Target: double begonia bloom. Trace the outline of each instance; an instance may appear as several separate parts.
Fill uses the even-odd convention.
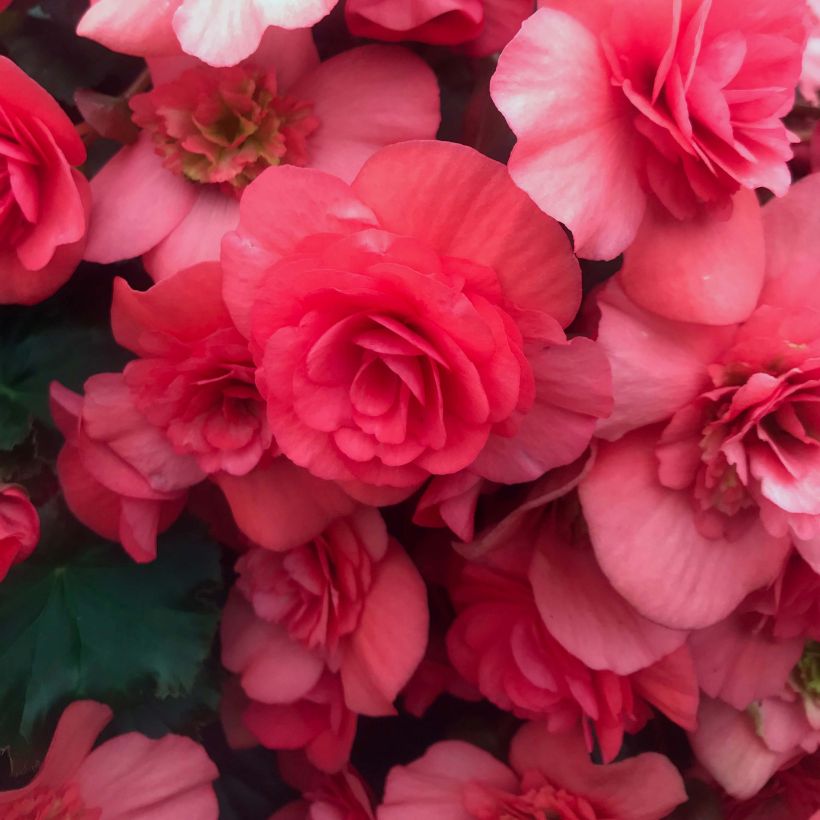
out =
[[[540,594],[537,603],[531,586],[514,575],[472,564],[466,566],[450,591],[457,614],[447,638],[450,659],[457,670],[496,705],[524,719],[543,719],[550,732],[565,733],[581,723],[590,749],[595,736],[605,763],[614,759],[620,751],[625,732],[634,733],[641,729],[652,715],[651,704],[667,714],[673,721],[693,730],[699,694],[691,659],[683,648],[630,675],[620,675],[608,669],[593,669],[563,647],[548,629],[551,614],[563,604]],[[555,616],[566,622],[572,616],[560,612]]]
[[[598,299],[601,312],[598,338],[611,356],[616,409],[598,431],[612,442],[601,444],[595,465],[581,483],[580,493],[591,538],[601,567],[618,591],[649,619],[678,628],[705,627],[726,617],[747,594],[772,582],[780,573],[791,542],[816,572],[820,567],[820,448],[815,436],[820,369],[820,304],[817,299],[818,264],[816,203],[820,190],[820,175],[797,182],[787,198],[770,202],[764,210],[768,274],[757,310],[742,326],[715,327],[674,322],[646,313],[632,303],[613,281]]]
[[[62,714],[44,762],[33,780],[21,789],[0,792],[0,815],[6,820],[31,820],[35,818],[122,820],[158,820],[162,818],[189,818],[199,820],[216,820],[219,813],[213,782],[218,776],[218,771],[201,746],[187,737],[169,734],[156,741],[135,732],[114,737],[93,749],[97,737],[112,717],[111,710],[103,704],[91,701],[78,701],[71,704]]]
[[[244,475],[257,466],[264,455],[273,449],[263,401],[254,383],[255,369],[246,339],[235,328],[222,298],[222,272],[218,263],[201,263],[162,280],[145,292],[133,291],[123,279],[115,280],[112,308],[112,331],[117,342],[140,357],[125,366],[123,376],[138,411],[164,434],[176,454],[194,456],[202,472],[210,474],[223,470],[232,475]]]
[[[360,506],[350,515],[333,522],[309,542],[280,552],[255,547],[237,561],[238,581],[226,608],[222,626],[224,665],[239,676],[244,693],[254,702],[244,713],[244,724],[266,745],[276,748],[306,748],[311,761],[322,770],[336,770],[346,759],[357,714],[382,715],[394,713],[392,703],[423,657],[427,641],[428,619],[426,592],[421,576],[399,545],[389,537],[378,510]],[[328,740],[317,754],[310,747],[317,735],[327,733],[334,737],[333,752],[327,752]],[[301,720],[303,733],[286,731],[276,725],[289,726]],[[320,696],[323,708],[309,705]]]
[[[320,64],[310,32],[272,30],[251,60],[229,69],[211,68],[191,58],[151,60],[154,89],[130,99],[134,121],[143,129],[136,143],[122,149],[91,181],[94,203],[86,259],[105,263],[143,255],[148,272],[158,280],[197,262],[218,260],[221,238],[238,223],[238,202],[243,189],[267,167],[285,164],[318,168],[351,181],[367,158],[382,146],[409,139],[434,137],[440,121],[438,85],[431,69],[419,58],[401,47],[367,46],[344,52]]]
[[[348,26],[354,35],[391,42],[414,41],[447,46],[460,46],[463,51],[474,56],[489,55],[503,48],[518,30],[521,24],[533,11],[533,0],[415,0],[411,3],[404,0],[346,0],[345,13]]]
[[[214,66],[234,66],[256,51],[265,32],[270,27],[297,29],[310,27],[326,16],[336,4],[337,0],[232,0],[169,0],[159,3],[152,0],[91,0],[91,7],[79,22],[77,33],[99,42],[114,51],[145,57],[169,56],[186,53]]]
[[[764,187],[781,196],[789,187],[790,135],[780,120],[791,108],[806,39],[806,1],[773,3],[768,0],[660,0],[649,5],[639,0],[545,0],[502,54],[492,85],[492,96],[519,139],[510,160],[510,173],[543,209],[572,229],[579,256],[613,259],[635,239],[647,210],[659,208],[672,220],[688,220],[705,211],[724,220],[732,210],[732,196],[742,188]]]
[[[57,472],[66,502],[74,515],[86,526],[105,538],[120,542],[129,555],[139,562],[152,561],[156,555],[156,536],[174,522],[184,507],[188,488],[202,480],[204,475],[193,456],[177,454],[161,430],[150,423],[138,410],[122,374],[105,373],[93,376],[84,383],[85,396],[81,396],[56,383],[51,385],[51,413],[66,442],[57,459]]]
[[[240,228],[224,237],[225,300],[239,329],[249,336],[258,366],[257,382],[267,402],[270,427],[283,454],[318,477],[369,490],[371,502],[410,493],[430,476],[453,474],[467,467],[485,478],[506,483],[529,481],[555,466],[574,460],[586,446],[596,419],[609,411],[607,363],[598,347],[586,338],[567,340],[562,329],[576,313],[580,295],[579,269],[564,232],[512,183],[504,167],[466,147],[449,143],[418,141],[384,148],[367,162],[352,184],[318,171],[285,166],[269,169],[247,188],[240,204]]]
[[[23,561],[31,555],[39,541],[40,529],[39,516],[28,495],[24,489],[16,485],[0,484],[0,582],[4,579],[12,565]]]
[[[532,723],[520,729],[512,741],[509,766],[503,764],[483,749],[461,741],[446,741],[435,744],[422,757],[406,766],[394,767],[388,776],[383,803],[377,809],[377,820],[413,820],[436,817],[448,820],[492,820],[510,817],[528,817],[636,820],[660,820],[687,799],[683,782],[673,764],[660,754],[648,753],[607,765],[595,765],[589,760],[581,733],[559,737],[550,737],[542,724]]]
[[[85,163],[86,150],[71,121],[52,97],[8,58],[0,57],[0,303],[33,304],[49,296],[68,280],[83,257],[90,204],[87,181],[75,167]]]

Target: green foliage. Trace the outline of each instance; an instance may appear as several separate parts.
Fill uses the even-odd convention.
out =
[[[126,359],[125,353],[118,348],[106,329],[79,324],[64,317],[56,318],[50,306],[44,309],[8,308],[0,309],[0,450],[10,450],[26,438],[35,419],[47,425],[51,424],[48,403],[49,384],[55,379],[73,390],[80,390],[85,380],[94,373],[120,369]]]
[[[56,544],[54,527],[31,558],[11,571],[0,590],[0,745],[9,746],[17,770],[41,754],[59,711],[72,700],[91,697],[121,708],[172,697],[184,702],[197,685],[214,638],[218,617],[215,595],[220,586],[219,548],[198,535],[176,528],[160,540],[158,559],[150,564],[137,565],[116,545],[101,541],[84,530],[77,537],[66,539],[64,531]],[[180,709],[180,703],[163,706],[170,713]],[[209,693],[203,708],[214,704]]]

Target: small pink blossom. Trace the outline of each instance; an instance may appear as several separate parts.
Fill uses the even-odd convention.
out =
[[[146,562],[156,557],[156,536],[174,522],[184,507],[187,489],[205,478],[193,457],[177,454],[159,429],[150,424],[137,409],[122,374],[99,374],[86,381],[85,396],[77,395],[56,382],[51,385],[51,408],[53,419],[67,440],[57,460],[57,472],[67,504],[81,522],[105,538],[120,542],[135,561]]]
[[[38,513],[24,489],[16,485],[0,484],[0,582],[4,579],[10,568],[15,564],[23,561],[31,555],[37,545],[40,534],[40,522]]]

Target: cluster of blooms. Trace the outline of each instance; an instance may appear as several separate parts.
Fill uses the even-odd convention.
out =
[[[282,775],[304,795],[274,818],[485,819],[512,818],[661,819],[687,800],[683,777],[702,778],[724,794],[726,817],[807,819],[820,810],[820,319],[820,173],[793,182],[788,163],[796,137],[783,124],[800,82],[809,101],[818,87],[816,21],[806,0],[540,0],[356,0],[341,11],[353,34],[390,43],[419,40],[478,57],[501,51],[489,91],[517,139],[507,167],[464,145],[435,140],[440,121],[437,77],[422,57],[402,46],[369,43],[319,62],[310,27],[331,12],[336,0],[93,0],[77,31],[115,50],[148,58],[152,88],[129,99],[138,135],[86,183],[83,142],[58,104],[5,57],[0,66],[0,302],[31,304],[56,291],[82,259],[104,264],[140,256],[155,284],[142,292],[115,280],[111,319],[113,338],[135,356],[121,372],[97,374],[80,395],[54,383],[51,414],[66,440],[56,465],[66,502],[79,520],[144,563],[156,558],[158,536],[188,508],[206,517],[235,556],[235,578],[221,621],[221,660],[230,674],[221,716],[230,744],[280,749]],[[216,769],[193,740],[123,735],[88,752],[110,712],[100,704],[77,702],[66,711],[37,779],[19,791],[0,793],[2,817],[214,818]],[[521,722],[504,763],[470,743],[444,739],[414,761],[393,769],[378,800],[349,763],[359,717],[423,712],[444,691],[467,700],[486,699]],[[0,578],[37,546],[38,517],[21,487],[0,485]],[[626,756],[623,742],[660,714],[687,733],[697,765],[685,773],[656,751]],[[624,254],[619,272],[583,297],[580,258],[607,260]],[[449,611],[431,618],[428,594],[446,595]],[[776,195],[761,207],[757,188]]]

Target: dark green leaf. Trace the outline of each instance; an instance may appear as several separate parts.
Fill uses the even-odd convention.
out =
[[[50,310],[5,308],[0,313],[0,449],[7,450],[21,442],[28,433],[35,418],[47,425],[51,424],[48,406],[48,391],[50,382],[55,379],[73,390],[80,390],[85,380],[94,373],[120,369],[126,360],[126,354],[118,348],[106,330],[72,323],[64,319],[55,322]]]
[[[42,545],[31,559],[12,570],[0,588],[0,747],[12,746],[12,754],[40,744],[44,725],[52,723],[57,713],[71,700],[88,697],[120,706],[144,701],[151,698],[184,697],[193,689],[211,647],[219,614],[214,598],[220,576],[218,547],[201,537],[177,531],[161,539],[158,560],[146,565],[137,565],[116,545],[103,542],[86,533],[86,543]]]

